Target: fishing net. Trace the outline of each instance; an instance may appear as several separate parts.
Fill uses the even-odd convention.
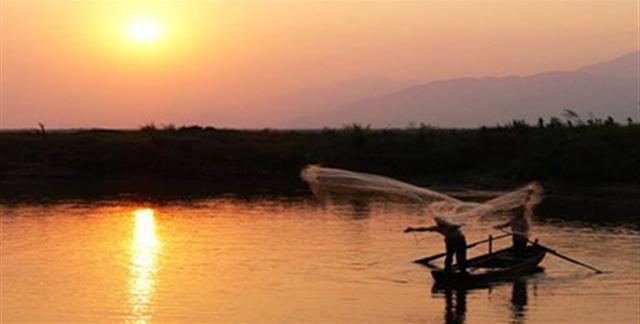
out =
[[[316,165],[307,165],[301,172],[301,178],[308,183],[312,192],[318,199],[327,204],[343,201],[349,201],[365,199],[371,201],[419,204],[427,214],[433,217],[441,217],[456,223],[489,219],[493,216],[502,215],[524,209],[525,215],[530,216],[532,208],[542,200],[543,189],[539,183],[533,182],[513,191],[499,194],[494,198],[484,202],[478,202],[464,201],[436,191],[377,175],[324,167]]]

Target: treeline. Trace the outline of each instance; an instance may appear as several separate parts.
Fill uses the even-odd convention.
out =
[[[557,118],[530,125],[521,120],[510,124],[474,129],[441,129],[422,125],[399,129],[375,129],[355,124],[342,128],[311,131],[257,130],[234,130],[195,126],[185,127],[157,127],[149,125],[130,131],[103,130],[47,131],[43,125],[36,131],[0,131],[0,180],[39,178],[80,178],[94,180],[115,179],[129,181],[172,179],[198,180],[209,179],[224,182],[242,180],[280,179],[284,181],[297,181],[300,168],[310,163],[382,174],[408,179],[423,178],[427,179],[460,180],[477,178],[525,181],[536,179],[581,184],[595,184],[613,182],[640,184],[640,125],[629,122],[619,124],[612,119],[583,121],[568,117],[563,121]]]

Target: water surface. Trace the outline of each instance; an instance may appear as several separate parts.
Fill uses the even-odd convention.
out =
[[[442,239],[434,234],[417,235],[401,233],[406,226],[428,224],[429,220],[417,211],[356,205],[339,213],[323,209],[308,199],[258,199],[213,198],[165,203],[146,204],[123,200],[37,204],[27,203],[0,206],[1,240],[1,322],[6,323],[31,322],[159,322],[244,322],[483,323],[550,323],[569,322],[592,323],[640,323],[640,232],[622,225],[604,227],[584,223],[536,222],[534,236],[560,252],[613,272],[599,275],[549,255],[542,263],[546,272],[482,289],[466,291],[436,290],[426,268],[412,263],[413,259],[440,252],[443,247]],[[486,238],[488,231],[470,225],[466,230],[469,242]],[[486,252],[486,245],[470,250],[471,255]],[[497,245],[509,244],[507,239]]]

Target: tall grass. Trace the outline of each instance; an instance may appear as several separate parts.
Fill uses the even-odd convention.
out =
[[[252,179],[281,178],[296,181],[300,168],[309,163],[380,173],[392,176],[455,179],[475,177],[521,181],[536,179],[591,184],[610,182],[640,183],[640,125],[621,125],[607,120],[564,123],[558,118],[539,122],[535,127],[519,120],[507,125],[474,129],[440,129],[424,125],[402,129],[376,129],[354,124],[344,128],[309,131],[260,130],[252,131],[227,130],[196,126],[158,128],[151,124],[134,131],[92,130],[68,131],[46,131],[46,141],[42,141],[45,131],[0,132],[0,179],[23,177],[79,177],[91,179],[122,179],[136,181],[153,178],[234,180],[239,178]]]

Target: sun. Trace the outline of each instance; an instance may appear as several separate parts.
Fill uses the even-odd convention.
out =
[[[128,27],[128,33],[130,38],[134,41],[140,43],[149,43],[154,41],[158,38],[159,34],[159,28],[157,23],[151,19],[146,17],[138,17],[131,21]]]

